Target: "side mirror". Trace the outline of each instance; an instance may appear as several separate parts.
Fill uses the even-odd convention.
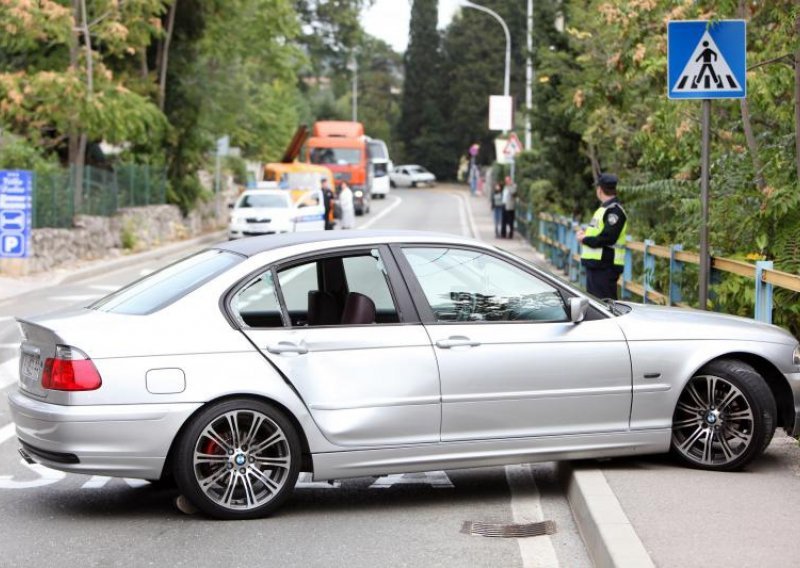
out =
[[[570,321],[576,324],[582,322],[584,319],[588,310],[589,304],[588,299],[581,297],[573,297],[568,299],[568,302]]]

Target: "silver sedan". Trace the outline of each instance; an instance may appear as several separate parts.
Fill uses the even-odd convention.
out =
[[[491,246],[451,236],[410,232],[326,232],[257,237],[220,245],[175,263],[85,308],[19,321],[24,334],[18,388],[8,396],[23,457],[62,471],[175,481],[183,495],[209,516],[230,519],[258,518],[273,511],[290,496],[300,471],[311,472],[316,480],[565,459],[607,457],[672,451],[677,459],[692,467],[724,471],[742,468],[765,450],[777,426],[794,435],[800,433],[800,352],[796,338],[781,329],[750,320],[697,311],[595,301],[551,275]]]

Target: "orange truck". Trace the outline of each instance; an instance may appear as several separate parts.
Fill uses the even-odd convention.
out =
[[[362,124],[358,122],[336,121],[319,121],[314,124],[312,135],[306,142],[306,159],[308,163],[324,166],[330,169],[337,182],[346,182],[353,191],[356,215],[368,214],[370,207],[370,191],[368,185],[368,164],[367,141]]]

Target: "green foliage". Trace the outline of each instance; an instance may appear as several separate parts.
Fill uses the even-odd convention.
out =
[[[436,29],[438,0],[414,0],[412,7],[408,47],[404,59],[405,79],[398,132],[404,148],[403,161],[425,165],[440,178],[453,176],[457,163],[457,153],[454,160],[448,144],[447,130],[448,126],[444,118],[442,97],[445,87],[442,72],[442,64],[439,33]]]

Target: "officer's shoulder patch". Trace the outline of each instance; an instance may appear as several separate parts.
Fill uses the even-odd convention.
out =
[[[609,225],[615,225],[619,220],[619,216],[614,213],[612,213],[608,215],[608,221]]]

